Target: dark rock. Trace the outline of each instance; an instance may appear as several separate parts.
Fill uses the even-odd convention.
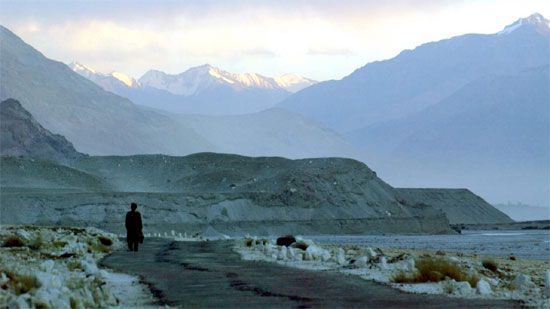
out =
[[[291,245],[294,248],[300,249],[304,251],[306,251],[308,247],[308,245],[306,243],[302,242],[296,242]]]
[[[21,105],[17,100],[12,99],[8,99],[0,102],[0,155],[5,156],[19,156],[50,160],[61,162],[86,156],[76,151],[72,144],[63,136],[50,132],[34,119],[34,117],[25,109]]]
[[[287,236],[284,236],[277,238],[276,244],[279,246],[285,246],[287,247],[296,242],[296,238],[294,236],[290,235],[285,235]]]

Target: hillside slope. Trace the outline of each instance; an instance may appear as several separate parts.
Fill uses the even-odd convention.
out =
[[[17,190],[6,190],[0,196],[1,211],[7,216],[1,216],[2,223],[29,223],[29,217],[55,224],[99,225],[114,231],[122,231],[122,218],[130,202],[139,202],[147,229],[159,231],[179,230],[209,232],[215,231],[227,234],[271,234],[290,233],[313,234],[400,233],[441,233],[449,231],[448,221],[443,212],[426,205],[400,203],[395,190],[377,177],[366,165],[354,160],[336,158],[291,160],[274,157],[261,157],[255,158],[209,153],[202,153],[183,157],[152,155],[117,157],[87,157],[75,162],[70,168],[104,181],[105,189],[95,193],[77,192],[63,193],[53,186],[47,191],[37,192],[18,186]],[[13,168],[3,172],[2,177],[17,179],[26,173],[23,169]],[[46,177],[48,173],[36,173],[37,177]],[[29,186],[40,181],[33,179]],[[38,213],[26,214],[31,210]]]
[[[398,195],[407,202],[415,204],[424,203],[432,206],[445,212],[449,220],[450,224],[465,224],[488,223],[499,223],[514,222],[511,218],[488,203],[478,196],[466,189],[454,189],[412,188],[397,188]]]
[[[64,64],[48,59],[4,27],[0,26],[0,99],[15,98],[47,129],[54,133],[64,135],[78,151],[91,154],[119,154],[152,153],[183,154],[215,148],[203,138],[190,129],[184,127],[167,116],[141,109],[128,100],[106,91],[90,81],[74,72]]]
[[[492,201],[522,200],[545,205],[550,195],[550,91],[550,66],[541,66],[510,75],[488,76],[472,82],[436,105],[404,118],[371,126],[350,135],[354,141],[369,150],[369,160],[386,179],[400,186],[422,186],[470,187]]]
[[[331,128],[343,133],[355,130],[377,123],[403,117],[437,103],[471,81],[490,75],[500,75],[513,74],[531,67],[550,64],[550,30],[547,20],[539,14],[535,14],[517,21],[518,27],[507,27],[508,31],[495,34],[467,34],[436,42],[426,43],[412,50],[405,50],[392,59],[369,63],[341,80],[322,82],[307,88],[282,101],[278,106],[304,115],[326,124]]]
[[[11,99],[0,102],[0,155],[5,156],[21,156],[53,160],[54,161],[66,161],[84,156],[75,150],[72,144],[61,135],[53,134],[49,131],[43,128],[34,118],[34,117],[23,108],[18,101]]]
[[[327,128],[322,124],[308,119],[298,114],[281,109],[269,109],[258,113],[239,115],[217,116],[185,115],[177,117],[180,121],[216,145],[220,152],[241,154],[249,156],[281,156],[289,158],[328,157],[333,156],[355,158],[360,158],[359,150],[338,134]]]

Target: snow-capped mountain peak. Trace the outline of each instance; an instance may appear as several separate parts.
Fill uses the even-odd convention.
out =
[[[139,81],[128,75],[120,72],[114,71],[110,73],[101,73],[87,66],[77,62],[73,62],[68,65],[72,70],[91,80],[106,90],[117,93],[116,88],[123,88],[127,87],[132,88],[149,87],[167,91],[173,94],[187,96],[193,96],[213,87],[225,86],[236,90],[245,89],[255,89],[272,90],[284,92],[295,92],[318,82],[295,74],[288,74],[275,78],[268,77],[255,73],[232,73],[213,66],[209,64],[193,67],[179,74],[170,74],[157,70],[148,70],[139,80]]]
[[[522,18],[507,26],[501,31],[496,34],[500,35],[504,35],[509,34],[523,27],[528,26],[535,28],[539,31],[546,32],[550,32],[549,20],[545,18],[545,17],[538,13],[535,13],[525,18]]]
[[[135,88],[140,87],[139,82],[132,77],[120,72],[115,71],[107,74],[99,72],[87,66],[75,61],[74,61],[68,65],[73,71],[90,80],[94,82],[106,90],[112,92],[118,87],[126,87]]]
[[[295,74],[288,74],[275,78],[268,77],[255,73],[234,73],[228,72],[208,64],[193,67],[180,74],[168,74],[160,71],[150,70],[138,80],[142,85],[168,91],[174,94],[188,96],[194,95],[210,87],[224,85],[236,89],[252,88],[261,89],[271,89],[291,92],[295,92],[318,82]]]
[[[139,84],[134,78],[127,75],[123,73],[119,72],[113,72],[109,74],[112,76],[123,83],[129,87],[135,87],[139,86]]]
[[[275,80],[279,86],[285,89],[290,92],[296,92],[301,90],[314,84],[318,83],[317,81],[301,76],[301,75],[289,73],[275,78]]]
[[[97,74],[96,71],[89,67],[75,61],[72,61],[68,66],[74,71],[85,77],[89,78],[89,76],[91,76],[95,74]]]
[[[215,86],[226,86],[237,89],[248,88],[273,89],[284,89],[272,78],[267,77],[254,73],[243,73],[241,74],[231,73],[207,64],[191,68],[182,73],[173,75],[154,70],[149,71],[138,80],[142,85],[164,90],[168,91],[174,94],[188,96],[195,95],[205,89]]]

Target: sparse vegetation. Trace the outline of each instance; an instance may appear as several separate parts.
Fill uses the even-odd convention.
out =
[[[54,240],[53,243],[52,243],[55,248],[62,248],[68,244],[66,241],[64,241]]]
[[[466,281],[470,283],[471,287],[476,287],[479,280],[478,276],[467,273],[457,264],[441,258],[435,258],[426,257],[416,260],[416,264],[417,272],[410,274],[403,272],[398,273],[393,279],[394,282],[401,283],[411,283],[434,282],[444,281],[447,277],[456,281]]]
[[[109,247],[100,243],[94,243],[88,248],[93,252],[108,253],[111,251]]]
[[[29,247],[30,249],[35,250],[40,250],[43,245],[44,242],[42,237],[40,234],[37,236],[30,242]],[[55,247],[55,243],[54,241],[54,245]]]
[[[103,236],[99,236],[98,238],[100,243],[103,245],[107,246],[111,246],[113,243],[113,242],[110,238]]]
[[[32,289],[36,289],[40,287],[40,283],[34,276],[30,275],[26,275],[18,274],[9,271],[5,272],[7,277],[10,279],[9,284],[14,291],[16,295],[20,295],[28,292],[32,290]]]
[[[68,261],[66,264],[67,269],[70,269],[68,270],[73,271],[79,269],[81,270],[82,268],[80,261],[79,261],[75,259]]]
[[[2,246],[5,247],[23,247],[25,244],[23,240],[19,237],[14,235],[12,236],[10,236],[5,239]]]
[[[487,269],[493,272],[497,272],[498,270],[498,266],[496,262],[492,259],[484,259],[482,262],[482,266]]]

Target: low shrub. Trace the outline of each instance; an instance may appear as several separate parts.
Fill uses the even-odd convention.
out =
[[[494,260],[490,259],[484,259],[482,262],[482,266],[487,269],[493,272],[497,272],[498,271],[498,267],[497,263]]]
[[[71,271],[78,270],[76,269],[82,270],[82,266],[79,260],[74,259],[69,261],[66,264],[67,269],[69,269]]]
[[[29,275],[16,274],[9,271],[5,273],[10,280],[8,284],[12,287],[16,295],[20,295],[28,292],[32,290],[32,289],[36,289],[40,287],[40,284],[36,277]]]
[[[250,238],[246,238],[245,241],[245,245],[248,247],[252,247],[253,243],[254,245],[254,240]]]
[[[30,249],[35,250],[40,250],[44,244],[43,237],[39,234],[30,242],[29,247]],[[55,246],[55,241],[54,244]]]
[[[113,242],[110,238],[103,236],[99,236],[98,239],[101,244],[106,246],[110,246],[114,243]]]
[[[479,280],[479,277],[467,273],[460,268],[460,266],[445,259],[439,258],[424,257],[415,261],[417,272],[410,274],[403,272],[401,272],[394,276],[393,281],[397,283],[412,283],[435,282],[444,281],[447,277],[456,281],[468,281],[472,287],[476,287]]]
[[[23,240],[19,237],[14,235],[13,236],[9,236],[9,237],[5,239],[2,246],[5,247],[23,247],[25,244]]]
[[[109,247],[100,243],[95,243],[88,247],[88,250],[92,252],[108,253],[111,251]]]

